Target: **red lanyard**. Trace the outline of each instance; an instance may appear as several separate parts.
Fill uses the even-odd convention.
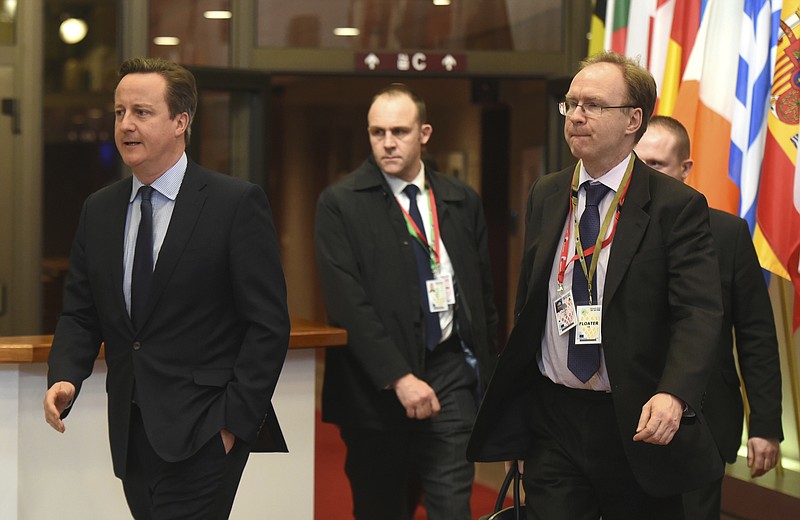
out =
[[[570,210],[567,222],[567,228],[563,243],[562,250],[559,259],[558,282],[560,290],[563,285],[564,278],[567,265],[581,259],[580,255],[576,254],[571,258],[568,259],[568,246],[571,233],[574,208],[571,194],[570,199]],[[627,181],[623,189],[615,213],[612,228],[608,237],[601,244],[601,249],[607,247],[612,241],[616,231],[620,216],[620,211],[630,185],[630,177],[629,175]],[[582,251],[584,257],[592,255],[595,249],[594,245]]]
[[[429,243],[424,232],[420,230],[406,209],[397,202],[404,215],[409,232],[428,252],[431,259],[431,268],[434,273],[440,261],[440,233],[438,217],[438,213],[436,209],[434,193],[432,189],[426,185],[429,201],[429,218],[433,232],[433,248]]]

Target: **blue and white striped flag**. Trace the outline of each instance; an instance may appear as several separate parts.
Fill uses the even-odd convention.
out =
[[[767,117],[775,56],[783,0],[744,0],[740,38],[739,59],[732,122],[729,164],[729,176],[740,189],[739,215],[747,220],[752,232],[755,226],[755,212],[767,127]]]

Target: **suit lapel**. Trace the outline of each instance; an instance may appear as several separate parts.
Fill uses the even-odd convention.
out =
[[[118,307],[124,315],[128,316],[128,322],[132,325],[127,310],[123,287],[124,267],[125,231],[126,222],[130,200],[132,181],[132,177],[118,183],[114,187],[115,191],[112,196],[107,216],[108,231],[104,234],[108,237],[115,237],[115,240],[103,240],[99,241],[105,251],[102,257],[110,262],[112,279],[110,287],[115,288],[112,304]]]
[[[649,223],[650,218],[646,208],[651,198],[650,189],[646,173],[642,171],[642,163],[637,159],[631,179],[631,184],[622,207],[617,231],[610,250],[608,266],[605,280],[603,301],[606,306],[612,299],[630,265],[632,259],[637,250]]]
[[[465,272],[462,263],[466,261],[464,257],[459,234],[459,229],[454,226],[454,219],[457,219],[457,209],[456,214],[452,214],[448,204],[457,204],[465,198],[463,193],[454,189],[448,184],[438,181],[437,174],[426,169],[427,178],[429,179],[431,187],[434,193],[436,208],[442,241],[446,248],[455,273]]]
[[[569,213],[569,192],[571,188],[570,182],[574,168],[569,168],[557,174],[550,193],[545,195],[542,202],[541,219],[543,223],[539,241],[538,250],[535,255],[530,282],[541,281],[546,284],[549,279],[557,247],[562,243],[564,226]]]
[[[197,166],[190,162],[180,188],[165,238],[159,253],[153,276],[152,284],[142,323],[145,323],[167,284],[188,241],[196,224],[205,202],[207,196],[202,190],[207,185],[202,173]]]

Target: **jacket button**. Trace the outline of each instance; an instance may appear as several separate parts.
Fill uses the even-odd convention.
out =
[[[137,341],[133,343],[133,350],[137,351],[140,350],[141,346],[141,343]]]

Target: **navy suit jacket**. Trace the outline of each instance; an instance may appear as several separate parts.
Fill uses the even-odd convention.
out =
[[[701,402],[713,364],[722,316],[719,275],[709,227],[706,201],[700,193],[650,168],[637,159],[614,239],[611,245],[604,290],[602,331],[603,347],[619,431],[630,467],[643,489],[653,496],[673,495],[722,477],[723,466],[701,411]],[[531,188],[527,209],[525,247],[517,296],[517,321],[499,361],[476,420],[467,454],[470,460],[484,461],[524,459],[532,441],[528,424],[531,399],[537,399],[533,383],[538,371],[537,360],[548,306],[547,285],[569,207],[572,167],[538,179]],[[669,446],[660,446],[632,441],[643,405],[659,391],[677,396],[698,412],[697,420],[682,424]]]
[[[176,200],[169,227],[155,265],[151,290],[140,328],[135,329],[126,309],[123,293],[123,256],[125,223],[131,188],[131,178],[123,179],[89,196],[84,204],[72,248],[62,314],[58,321],[49,360],[48,386],[58,381],[71,381],[79,391],[82,381],[90,375],[101,343],[105,345],[110,443],[115,474],[125,478],[130,411],[134,390],[147,435],[157,455],[170,462],[187,458],[225,427],[257,451],[286,451],[286,446],[270,402],[288,349],[289,327],[285,283],[267,197],[259,187],[200,167],[190,161]]]

